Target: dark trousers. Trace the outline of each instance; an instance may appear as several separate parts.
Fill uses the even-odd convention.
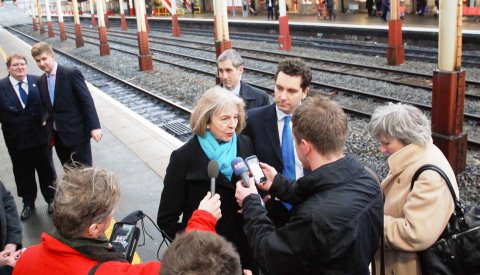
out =
[[[74,162],[78,162],[86,166],[92,166],[92,157],[91,150],[90,139],[87,140],[77,145],[70,147],[66,147],[61,141],[58,137],[57,131],[54,131],[55,139],[55,148],[58,157],[63,166],[66,164],[71,164],[73,160]]]
[[[46,202],[49,203],[53,201],[55,192],[53,188],[53,184],[56,179],[56,174],[52,159],[52,153],[50,148],[46,145],[29,149],[17,150],[19,149],[8,148],[9,154],[12,161],[14,177],[16,183],[18,196],[21,197],[25,205],[34,206],[37,194],[37,186],[35,174],[37,171],[41,192]]]
[[[273,20],[274,19],[273,14],[273,7],[267,7],[267,19],[271,19],[270,18]]]

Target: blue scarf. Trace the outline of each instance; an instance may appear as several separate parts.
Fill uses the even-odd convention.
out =
[[[224,175],[231,181],[233,170],[231,166],[231,162],[237,155],[237,137],[235,132],[230,142],[219,144],[211,132],[208,129],[203,137],[198,135],[197,136],[199,142],[201,147],[207,156],[211,160],[216,160],[218,163],[220,172]]]

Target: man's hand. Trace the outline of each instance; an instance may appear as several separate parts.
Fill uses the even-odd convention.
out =
[[[247,188],[244,187],[241,180],[236,183],[236,190],[235,194],[236,200],[239,206],[242,207],[243,202],[244,198],[251,194],[258,194],[258,192],[255,186],[255,183],[253,178],[250,178],[250,186]]]
[[[102,139],[103,135],[102,130],[100,129],[95,129],[91,131],[91,136],[97,143]]]
[[[198,209],[200,210],[204,210],[210,213],[215,217],[217,221],[222,217],[220,206],[221,206],[220,195],[216,194],[212,197],[210,192],[207,192],[207,194],[200,203]]]
[[[270,190],[273,180],[277,174],[278,173],[275,169],[275,168],[265,163],[261,162],[259,163],[260,167],[265,175],[265,176],[267,180],[265,183],[258,186],[260,190],[268,191]]]

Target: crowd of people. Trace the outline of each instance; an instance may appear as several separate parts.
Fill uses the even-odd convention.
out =
[[[122,192],[113,172],[93,165],[90,142],[103,139],[93,100],[80,71],[57,64],[52,48],[42,41],[32,47],[32,56],[44,74],[39,77],[28,75],[25,56],[14,54],[7,59],[8,76],[0,81],[0,121],[13,168],[18,195],[25,205],[19,216],[12,197],[0,181],[0,272],[18,274],[361,274],[379,273],[383,264],[386,274],[421,274],[417,253],[431,246],[441,234],[453,212],[454,205],[444,179],[431,170],[422,173],[411,190],[412,176],[422,164],[435,164],[447,174],[458,196],[455,174],[443,154],[432,142],[429,119],[419,110],[406,104],[390,104],[376,109],[368,125],[371,137],[378,140],[380,152],[388,155],[389,173],[380,184],[373,170],[343,152],[349,131],[347,114],[331,98],[310,94],[311,71],[302,60],[290,59],[279,62],[275,76],[273,100],[264,92],[242,81],[244,62],[236,50],[226,50],[217,59],[218,74],[221,84],[206,91],[199,99],[189,120],[194,136],[171,154],[158,209],[157,223],[173,241],[160,262],[155,261],[133,265],[104,237]],[[25,249],[22,245],[20,220],[28,219],[34,210],[37,191],[36,172],[39,176],[39,185],[54,224],[54,231],[42,233],[41,243]],[[238,157],[244,159],[253,155],[258,158],[266,181],[259,183],[250,178],[247,185],[234,171],[230,162]],[[211,194],[211,180],[206,170],[213,159],[218,163],[215,194]],[[52,149],[53,145],[64,168],[64,176],[58,180],[53,165]]]

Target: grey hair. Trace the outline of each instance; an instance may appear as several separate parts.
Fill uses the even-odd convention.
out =
[[[371,136],[377,138],[381,135],[397,138],[405,145],[414,144],[425,147],[430,143],[431,137],[431,124],[428,118],[417,108],[409,105],[398,103],[396,104],[390,103],[387,105],[376,108],[368,125],[368,130]]]
[[[217,62],[217,63],[226,61],[227,60],[231,60],[232,64],[235,68],[237,68],[244,65],[244,62],[242,58],[238,52],[233,49],[229,49],[225,51],[218,57]]]

